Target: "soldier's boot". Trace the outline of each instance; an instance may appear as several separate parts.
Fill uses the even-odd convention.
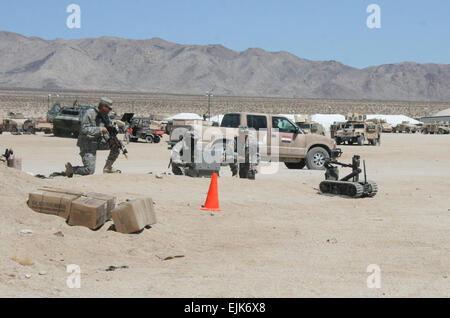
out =
[[[103,170],[103,174],[104,173],[108,174],[121,173],[121,171],[114,168],[112,166],[114,162],[110,160],[107,160],[105,166]]]
[[[74,173],[74,171],[73,167],[69,161],[65,166],[66,170],[65,169],[65,174],[68,178],[72,178]]]

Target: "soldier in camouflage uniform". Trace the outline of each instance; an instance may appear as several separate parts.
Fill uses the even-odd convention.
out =
[[[126,122],[124,128],[124,142],[127,144],[129,144],[130,140],[130,126],[131,126],[129,122]]]
[[[118,157],[120,152],[116,146],[112,146],[109,142],[109,134],[98,114],[101,113],[107,116],[112,108],[112,101],[106,98],[102,98],[97,109],[91,109],[87,110],[81,121],[80,130],[77,145],[80,149],[80,155],[82,159],[83,165],[74,167],[69,163],[66,164],[66,174],[69,178],[73,177],[73,174],[84,175],[91,175],[95,173],[96,157],[97,150],[106,150],[111,149],[103,171],[105,173],[120,173],[120,171],[113,168],[112,166]]]

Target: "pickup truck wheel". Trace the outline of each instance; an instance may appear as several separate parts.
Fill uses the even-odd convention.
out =
[[[300,162],[285,162],[285,165],[288,169],[293,170],[300,170],[304,168],[306,164],[306,160],[305,159],[301,159]]]
[[[325,170],[325,165],[324,167],[325,161],[326,159],[330,158],[330,156],[327,150],[321,147],[316,147],[311,149],[310,149],[307,155],[306,162],[308,169],[315,170]]]
[[[154,139],[153,136],[149,135],[147,136],[146,137],[146,142],[149,143],[154,143]]]
[[[161,137],[160,136],[156,136],[154,139],[155,144],[156,143],[159,143],[161,141]]]

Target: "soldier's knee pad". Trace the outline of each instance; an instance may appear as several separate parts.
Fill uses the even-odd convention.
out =
[[[89,175],[93,175],[95,172],[95,165],[93,166],[89,165],[87,170],[88,170]]]

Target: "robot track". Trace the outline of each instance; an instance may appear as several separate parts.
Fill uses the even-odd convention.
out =
[[[368,181],[367,183],[361,182],[335,181],[331,180],[327,180],[320,183],[320,191],[323,193],[327,193],[337,195],[345,195],[354,198],[369,197],[373,197],[377,194],[378,190],[377,184],[372,181]]]

